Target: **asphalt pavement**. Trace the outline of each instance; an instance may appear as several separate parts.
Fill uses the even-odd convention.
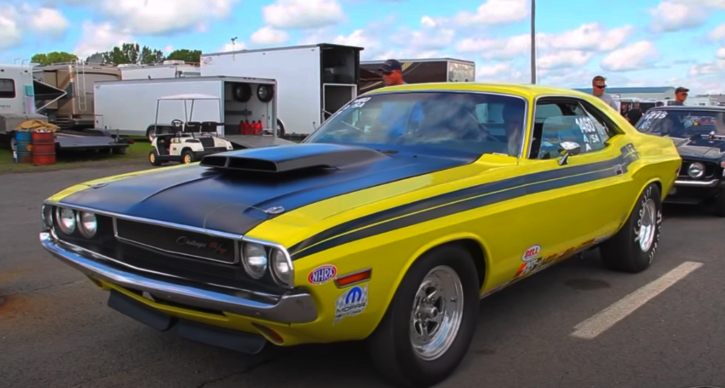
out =
[[[596,250],[582,259],[566,261],[481,301],[479,326],[468,355],[456,373],[439,387],[465,387],[680,388],[700,386],[725,386],[725,291],[724,222],[699,208],[667,206],[661,244],[656,261],[648,271],[635,275],[610,272],[601,266]],[[37,238],[40,225],[39,207],[44,197],[78,182],[139,169],[139,165],[48,172],[0,175],[0,216],[0,387],[156,387],[259,388],[388,387],[378,376],[362,343],[304,346],[285,349],[273,348],[260,356],[252,357],[192,342],[151,329],[106,307],[107,294],[99,291],[80,274],[43,251]]]

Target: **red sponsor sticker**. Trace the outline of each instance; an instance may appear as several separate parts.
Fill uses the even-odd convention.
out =
[[[529,261],[537,257],[540,251],[541,247],[538,245],[534,245],[526,250],[522,258],[523,261]]]

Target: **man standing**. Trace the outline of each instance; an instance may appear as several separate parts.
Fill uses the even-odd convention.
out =
[[[400,62],[394,59],[390,59],[378,68],[383,78],[383,80],[386,86],[392,86],[401,85],[407,83],[403,80],[402,71],[402,66]]]
[[[684,105],[684,103],[688,96],[689,89],[682,87],[678,87],[675,91],[675,101],[670,105],[676,105],[680,106]]]
[[[593,95],[601,99],[610,106],[616,111],[619,110],[613,98],[607,94],[603,93],[606,87],[606,80],[603,76],[597,75],[599,76],[594,77],[592,82],[593,90]]]
[[[643,114],[642,113],[639,103],[633,103],[632,107],[626,112],[626,116],[628,120],[633,126],[637,124],[637,123],[641,118]]]

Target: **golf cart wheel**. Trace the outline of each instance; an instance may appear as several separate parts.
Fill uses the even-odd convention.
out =
[[[159,166],[162,164],[161,163],[158,158],[158,154],[156,150],[152,150],[149,154],[149,161],[151,165],[155,166]]]
[[[182,152],[182,163],[185,164],[189,164],[194,162],[194,157],[193,152],[187,149]]]

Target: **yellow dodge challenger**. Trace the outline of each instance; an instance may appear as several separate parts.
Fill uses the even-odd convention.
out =
[[[599,248],[606,268],[637,273],[651,266],[660,242],[661,204],[677,176],[682,161],[671,139],[638,133],[622,116],[595,97],[570,90],[538,86],[443,83],[389,87],[362,95],[340,109],[301,144],[233,151],[203,157],[200,163],[137,172],[78,184],[50,197],[43,203],[40,243],[58,259],[82,272],[98,287],[109,292],[108,307],[159,330],[172,330],[184,338],[256,355],[268,344],[280,346],[366,339],[374,362],[384,376],[403,386],[427,387],[446,379],[464,358],[477,326],[479,299],[588,249]]]

